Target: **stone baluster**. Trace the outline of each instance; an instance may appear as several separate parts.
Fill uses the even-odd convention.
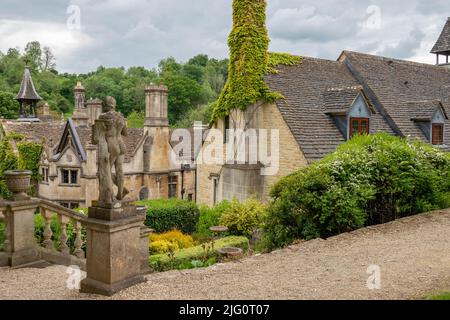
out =
[[[61,228],[60,243],[59,247],[59,251],[65,254],[70,254],[70,250],[67,244],[68,237],[67,234],[67,226],[70,220],[70,218],[63,215],[59,214],[58,217]]]
[[[41,214],[44,219],[45,223],[44,231],[43,235],[44,239],[43,241],[43,245],[46,249],[53,250],[55,249],[53,244],[52,237],[53,233],[51,229],[51,219],[52,213],[48,211],[44,208],[40,208],[40,210]]]
[[[76,234],[76,238],[74,243],[75,247],[74,251],[74,255],[79,258],[85,258],[85,254],[83,250],[82,249],[83,242],[82,239],[82,229],[81,222],[79,221],[74,220],[73,222]]]

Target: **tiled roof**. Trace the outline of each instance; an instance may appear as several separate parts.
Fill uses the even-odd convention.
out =
[[[267,75],[265,79],[271,90],[281,93],[285,98],[276,102],[281,113],[306,158],[310,162],[317,160],[334,151],[341,143],[345,142],[345,138],[334,122],[333,118],[324,112],[325,98],[327,92],[331,92],[333,88],[347,88],[356,87],[360,84],[354,79],[345,65],[339,62],[312,58],[303,58],[301,63],[293,66],[278,66],[279,73]],[[371,122],[371,130],[393,133],[390,127],[379,113],[372,115]],[[348,94],[342,101],[349,101]],[[341,101],[338,108],[343,108]],[[351,102],[346,108],[351,108]]]
[[[445,25],[443,30],[438,40],[431,51],[431,53],[450,53],[450,18],[449,18]]]
[[[349,106],[353,105],[354,102],[360,93],[364,95],[362,86],[353,86],[351,87],[331,88],[327,89],[324,93],[324,112],[329,114],[340,113],[347,113],[349,110]]]
[[[450,69],[431,65],[387,58],[371,55],[345,51],[343,54],[354,73],[355,77],[359,79],[360,84],[367,86],[373,93],[373,95],[395,124],[401,135],[415,137],[427,141],[423,133],[412,119],[416,116],[417,110],[421,109],[428,113],[434,101],[441,101],[446,114],[450,114],[449,96],[450,92]],[[450,147],[450,130],[444,130],[444,144]],[[447,119],[445,124],[450,125]]]
[[[38,95],[38,94],[35,89],[34,84],[32,80],[31,75],[29,68],[25,68],[24,74],[23,75],[21,84],[20,89],[16,97],[17,100],[31,100],[38,101],[43,99]]]
[[[64,130],[66,126],[66,122],[29,122],[7,121],[3,122],[4,127],[7,132],[14,132],[25,135],[28,140],[42,143],[43,142],[48,146],[57,147],[63,134]],[[124,139],[124,143],[126,147],[125,162],[129,162],[134,155],[136,150],[144,135],[144,130],[142,129],[128,128],[128,135]],[[87,145],[91,144],[91,139],[92,127],[75,127],[81,144],[85,152]]]
[[[26,136],[28,140],[38,142],[43,142],[47,144],[51,144],[51,143],[55,146],[58,144],[66,124],[63,122],[56,121],[50,122],[28,122],[8,121],[4,121],[3,124],[6,132],[9,133],[14,132]]]

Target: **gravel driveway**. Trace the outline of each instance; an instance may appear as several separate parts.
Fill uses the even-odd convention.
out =
[[[238,262],[217,265],[206,269],[199,269],[192,271],[176,271],[147,275],[148,282],[127,289],[111,298],[116,299],[407,299],[420,298],[435,292],[450,290],[450,210],[444,210],[407,218],[384,225],[362,229],[325,240],[315,240],[298,244],[269,254],[250,257]],[[0,269],[0,299],[103,299],[103,297],[92,295],[81,295],[75,290],[69,290],[66,286],[68,275],[64,266],[52,266],[42,269],[27,269],[11,270],[7,268]],[[369,290],[367,286],[368,275],[367,270],[371,265],[380,267],[381,290]]]

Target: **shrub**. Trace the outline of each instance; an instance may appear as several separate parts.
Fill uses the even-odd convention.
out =
[[[157,240],[155,241],[151,241],[149,244],[149,250],[150,254],[160,254],[167,253],[171,251],[175,251],[180,249],[179,248],[178,243],[165,240]]]
[[[212,234],[209,228],[213,226],[218,226],[220,223],[220,219],[223,213],[231,207],[231,203],[225,200],[225,201],[219,203],[211,208],[205,205],[200,207],[200,215],[198,223],[196,227],[196,235],[211,236]]]
[[[217,256],[217,252],[214,250],[205,250],[203,245],[193,247],[179,250],[174,252],[172,258],[167,254],[163,254],[153,255],[149,257],[149,266],[156,271],[165,271],[173,269],[186,268],[187,265],[198,266],[208,266]],[[229,236],[215,241],[214,244],[214,248],[217,249],[225,247],[238,247],[244,250],[248,250],[249,245],[246,237]],[[197,262],[201,261],[201,263]]]
[[[162,234],[151,234],[149,238],[149,247],[150,253],[154,254],[159,253],[166,253],[172,250],[176,250],[181,249],[192,247],[194,244],[192,237],[188,235],[184,235],[184,234],[177,230],[173,230]]]
[[[250,238],[254,230],[263,227],[266,216],[265,206],[255,199],[251,198],[241,203],[237,200],[233,200],[229,208],[225,210],[220,219],[220,224],[228,227],[230,233],[234,235],[242,235]]]
[[[450,206],[450,156],[446,153],[421,142],[413,142],[386,134],[377,134],[366,136],[357,136],[339,147],[336,152],[315,163],[280,180],[271,190],[273,200],[268,209],[268,218],[266,226],[266,233],[270,246],[275,247],[287,245],[297,238],[309,239],[319,237],[327,237],[359,228],[364,226],[387,222],[399,218],[427,211]]]
[[[158,200],[149,200],[137,202],[137,204],[147,206],[147,215],[145,223],[147,226],[153,229],[158,233],[169,231],[175,229],[182,231],[183,233],[190,234],[194,232],[199,218],[199,210],[197,206],[194,202],[177,199],[162,199]]]

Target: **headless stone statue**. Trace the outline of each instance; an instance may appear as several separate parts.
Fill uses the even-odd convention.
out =
[[[116,105],[115,99],[108,96],[103,104],[103,112],[95,122],[93,129],[93,135],[92,139],[94,144],[97,144],[98,148],[99,195],[99,205],[106,207],[115,207],[120,206],[120,203],[128,193],[124,185],[123,165],[125,153],[125,146],[122,137],[127,135],[127,129],[126,122],[122,114],[115,111]],[[116,185],[118,190],[116,195],[113,194],[113,185]]]

